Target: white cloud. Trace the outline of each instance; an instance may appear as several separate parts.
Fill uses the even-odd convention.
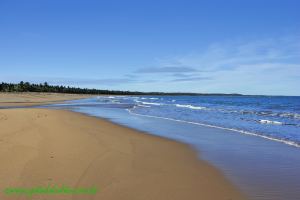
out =
[[[216,43],[211,45],[204,51],[197,54],[186,55],[170,59],[166,59],[161,61],[162,66],[175,63],[179,66],[186,66],[197,70],[198,72],[194,73],[195,76],[199,76],[208,77],[202,85],[197,88],[193,87],[194,92],[219,92],[232,93],[230,92],[249,94],[273,94],[300,95],[300,91],[297,91],[297,85],[300,85],[300,80],[295,78],[300,76],[300,37],[291,36],[274,39],[268,39],[253,41],[232,41],[224,43]],[[199,78],[194,80],[197,82],[203,81]]]

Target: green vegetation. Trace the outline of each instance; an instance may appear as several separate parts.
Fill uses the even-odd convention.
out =
[[[0,92],[41,92],[56,93],[60,93],[81,94],[107,94],[124,95],[129,94],[133,95],[140,94],[140,92],[119,91],[105,90],[93,89],[83,88],[64,86],[54,85],[50,85],[46,82],[42,84],[34,84],[27,82],[20,81],[22,82],[16,84],[14,83],[5,83],[3,81],[0,85]]]
[[[148,92],[126,91],[106,90],[94,89],[82,88],[65,86],[51,85],[50,85],[46,82],[42,84],[35,84],[21,81],[20,83],[6,83],[2,82],[0,85],[0,92],[38,92],[59,93],[81,94],[98,94],[119,95],[240,95],[238,94],[210,94],[188,93],[184,93],[176,92],[172,93],[154,92]]]

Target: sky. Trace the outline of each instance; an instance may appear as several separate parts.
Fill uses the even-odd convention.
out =
[[[0,0],[0,82],[14,82],[27,81],[37,83],[46,81],[50,84],[105,89],[141,91],[220,93],[261,94],[268,95],[300,95],[300,0],[180,0],[81,0]]]

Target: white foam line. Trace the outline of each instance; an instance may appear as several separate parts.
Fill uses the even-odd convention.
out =
[[[208,109],[206,107],[196,106],[181,104],[175,104],[176,107],[187,108],[195,110],[201,110]]]
[[[177,119],[161,117],[148,115],[138,114],[131,111],[131,109],[126,109],[129,113],[134,115],[147,117],[152,118],[162,119],[167,120],[174,121],[182,123],[185,123],[197,125],[214,128],[218,128],[219,129],[232,131],[240,133],[247,135],[254,136],[270,140],[286,144],[292,146],[300,148],[300,144],[295,143],[295,142],[278,139],[267,136],[261,135],[254,133],[246,131],[236,129],[228,128],[212,125],[195,122],[193,122],[182,120],[177,120]]]

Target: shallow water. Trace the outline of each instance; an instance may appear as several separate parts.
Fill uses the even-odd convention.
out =
[[[230,124],[209,124],[198,121],[194,122],[185,117],[200,115],[202,116],[196,119],[205,119],[205,113],[194,113],[190,115],[188,109],[195,110],[204,110],[198,105],[188,102],[182,102],[184,97],[103,97],[81,100],[69,101],[63,104],[51,105],[49,107],[62,109],[68,109],[90,115],[108,119],[114,122],[153,134],[177,140],[189,144],[198,151],[201,158],[208,161],[219,169],[238,187],[248,195],[250,199],[261,200],[276,200],[283,199],[294,200],[299,199],[300,193],[300,148],[296,147],[298,136],[296,131],[295,143],[285,143],[287,137],[281,138],[277,141],[270,140],[269,136],[277,135],[276,128],[264,128],[270,132],[268,138],[258,137],[255,135],[244,134],[246,130],[236,127],[231,127],[235,124],[239,125],[240,121],[229,115],[223,122],[226,122],[230,118],[237,120]],[[292,113],[297,114],[296,110],[289,108],[272,109],[272,113]],[[158,98],[168,98],[163,101],[177,103],[166,108],[159,107],[162,101],[158,102]],[[208,113],[206,119],[218,119],[213,117],[215,111]],[[298,123],[296,119],[288,118],[284,123]],[[257,123],[269,127],[277,126],[273,124]],[[227,99],[227,104],[235,104],[238,108],[237,102],[233,103]],[[243,100],[252,105],[256,101]],[[163,116],[156,115],[159,113],[168,113]],[[174,117],[174,111],[178,116],[183,118]],[[259,112],[257,108],[251,112]],[[264,120],[272,120],[265,116]],[[207,102],[211,97],[205,97]],[[222,96],[219,101],[225,101]],[[201,107],[207,107],[209,106],[201,104]],[[293,136],[292,132],[285,133]],[[272,121],[280,121],[277,118]],[[274,107],[273,103],[268,103]],[[231,129],[238,130],[233,132]],[[213,108],[217,109],[218,105]],[[241,110],[245,110],[244,106]],[[239,110],[235,108],[231,110]],[[173,117],[169,117],[172,113]]]

